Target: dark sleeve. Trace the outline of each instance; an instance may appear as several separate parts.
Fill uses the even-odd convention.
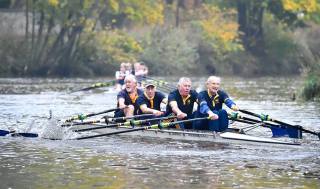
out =
[[[206,102],[206,100],[203,92],[200,92],[198,95],[197,100],[198,98],[198,103],[201,104],[201,102]]]
[[[194,101],[196,102],[198,97],[198,93],[194,90],[191,91],[191,96]]]
[[[174,93],[170,93],[168,97],[168,104],[172,101],[176,101],[176,99]]]
[[[138,107],[139,107],[144,104],[146,104],[146,103],[143,97],[141,96],[140,96],[137,98],[137,102],[136,100]]]
[[[160,100],[161,103],[162,101],[165,97],[166,96],[162,93],[160,92],[159,91],[158,96]]]
[[[198,95],[198,103],[200,107],[200,109],[199,107],[200,113],[205,114],[207,114],[210,109],[208,105],[205,97],[205,93],[204,92],[200,92]]]
[[[228,94],[224,91],[221,90],[219,95],[221,96],[223,102],[225,102],[225,100],[229,98]]]
[[[123,90],[119,92],[117,96],[117,100],[119,100],[121,98],[125,99],[125,92]]]

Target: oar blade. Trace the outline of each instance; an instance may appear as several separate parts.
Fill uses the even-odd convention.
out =
[[[11,136],[16,137],[22,136],[23,137],[34,138],[38,137],[38,134],[34,133],[12,133]]]
[[[0,136],[5,136],[10,133],[9,131],[5,130],[0,130]]]
[[[109,87],[115,85],[116,81],[117,80],[110,80],[112,81],[108,81],[103,83],[96,83],[89,87],[84,88],[74,91],[71,92],[71,93],[83,91],[87,91],[98,88],[105,87]]]
[[[270,128],[272,132],[272,137],[286,137],[293,138],[302,139],[302,131],[296,128],[288,127],[270,127]]]

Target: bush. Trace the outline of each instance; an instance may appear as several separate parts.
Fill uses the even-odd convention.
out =
[[[199,56],[197,50],[197,43],[193,43],[188,40],[188,31],[178,28],[157,28],[152,31],[150,41],[145,41],[146,46],[144,51],[141,56],[141,60],[145,62],[150,68],[151,74],[161,75],[182,74],[194,73],[195,69],[199,71],[198,62]]]
[[[306,100],[312,100],[315,98],[320,98],[320,68],[309,73],[305,81],[304,86],[302,92],[302,97]]]
[[[266,57],[262,57],[261,61],[262,69],[261,71],[267,74],[277,74],[286,75],[290,74],[299,73],[301,66],[299,60],[299,55],[296,44],[294,40],[293,32],[288,29],[285,24],[282,23],[275,20],[272,15],[266,14],[264,22],[264,26],[265,48]]]

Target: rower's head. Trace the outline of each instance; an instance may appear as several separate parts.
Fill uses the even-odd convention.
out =
[[[125,84],[125,88],[128,93],[129,91],[129,93],[134,91],[135,90],[136,90],[137,85],[137,81],[135,77],[136,76],[129,74],[131,75],[127,75],[124,80]]]
[[[213,95],[214,94],[216,94],[220,87],[221,79],[220,77],[214,76],[210,76],[207,80],[206,85],[209,92],[210,93]]]
[[[135,71],[139,70],[141,66],[140,62],[136,62],[135,64],[134,62],[134,69]]]
[[[180,94],[180,95],[184,97],[189,95],[191,88],[191,79],[187,77],[182,77],[179,79],[178,86],[178,90]]]
[[[132,64],[129,62],[128,61],[125,65],[126,71],[129,71],[131,74],[132,70]]]
[[[149,81],[150,82],[146,82],[145,86],[144,84],[145,90],[145,92],[148,98],[153,98],[155,96],[156,88],[155,84],[154,83]]]
[[[126,63],[122,62],[120,65],[120,71],[125,72],[126,68]]]

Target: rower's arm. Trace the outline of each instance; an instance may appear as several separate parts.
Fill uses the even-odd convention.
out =
[[[166,98],[164,98],[161,102],[161,103],[166,104],[168,103],[168,99]]]
[[[238,111],[239,110],[238,106],[231,100],[232,99],[226,98],[224,102],[229,108],[235,111]]]
[[[142,104],[140,107],[141,111],[145,114],[155,114],[155,113],[157,110],[150,108],[148,108],[146,104]]]
[[[123,98],[119,98],[118,100],[119,108],[122,109],[126,107],[125,103],[125,99]]]
[[[177,115],[184,113],[179,109],[179,108],[176,101],[172,101],[168,104],[171,106],[173,112]]]

